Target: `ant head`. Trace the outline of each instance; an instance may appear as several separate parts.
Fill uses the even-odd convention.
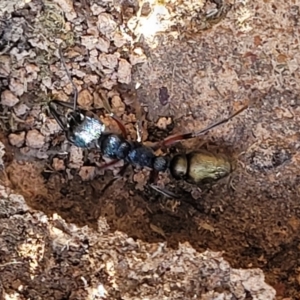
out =
[[[74,111],[72,111],[68,113],[66,117],[67,121],[67,123],[66,125],[68,129],[73,128],[81,124],[85,119],[85,117],[83,113],[82,113],[78,110]]]

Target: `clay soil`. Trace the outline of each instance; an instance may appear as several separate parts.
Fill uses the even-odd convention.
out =
[[[160,278],[179,262],[171,255],[199,255],[208,249],[219,253],[229,264],[232,269],[262,269],[266,283],[276,290],[276,299],[300,299],[300,221],[299,170],[300,94],[299,4],[295,1],[220,1],[195,3],[191,1],[150,2],[74,1],[4,1],[0,19],[0,88],[1,98],[0,115],[3,168],[1,177],[0,274],[3,299],[106,299],[132,299],[226,299],[215,296],[204,298],[200,296],[212,290],[219,293],[231,291],[236,299],[273,299],[244,292],[240,298],[225,283],[217,292],[211,283],[190,287],[194,292],[171,294],[185,284],[182,278],[176,279],[177,285],[164,286]],[[177,144],[167,151],[168,155],[180,151],[193,151],[201,147],[223,153],[237,161],[237,167],[230,177],[230,189],[227,178],[208,186],[197,186],[175,181],[168,174],[160,174],[157,185],[174,193],[179,197],[168,197],[152,189],[148,183],[150,172],[129,167],[124,171],[121,163],[105,170],[98,168],[104,160],[96,150],[80,150],[67,142],[64,133],[49,113],[48,103],[51,99],[72,100],[72,87],[62,66],[57,49],[61,43],[66,62],[79,92],[79,106],[98,114],[112,131],[119,129],[104,111],[103,97],[108,98],[112,109],[125,125],[130,139],[137,139],[136,124],[141,120],[143,142],[155,142],[175,133],[195,131],[226,117],[246,104],[249,108],[228,122],[195,139]],[[162,27],[151,36],[146,34],[142,24],[158,6],[167,17],[161,23]],[[146,271],[139,263],[150,258],[153,263]],[[149,273],[151,268],[158,277],[143,277],[140,272]],[[163,285],[165,294],[155,295]]]

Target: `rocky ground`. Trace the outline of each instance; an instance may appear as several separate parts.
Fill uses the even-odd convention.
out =
[[[50,1],[27,0],[23,1],[0,1],[0,94],[1,155],[0,248],[1,291],[3,299],[276,299],[294,299],[299,299],[300,281],[299,233],[300,219],[298,163],[300,106],[299,91],[299,4],[273,1],[136,1],[76,1],[60,0]],[[230,182],[234,190],[228,189],[228,179],[222,180],[211,186],[197,186],[174,180],[167,174],[159,174],[158,185],[174,193],[179,197],[167,197],[149,187],[149,171],[127,168],[119,177],[122,162],[104,170],[100,168],[107,159],[94,150],[83,151],[67,142],[63,132],[49,113],[48,104],[53,98],[72,102],[73,87],[62,65],[58,50],[60,44],[74,83],[79,91],[78,103],[81,108],[92,111],[113,131],[120,130],[105,111],[107,98],[113,111],[125,124],[129,139],[138,139],[136,125],[141,123],[143,143],[158,141],[171,134],[198,130],[223,118],[245,105],[250,107],[229,122],[214,129],[204,136],[179,144],[166,151],[193,151],[201,147],[223,153],[238,163]]]

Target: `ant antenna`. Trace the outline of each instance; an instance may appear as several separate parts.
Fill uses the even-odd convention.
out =
[[[61,44],[59,46],[59,54],[61,62],[62,63],[67,75],[67,76],[71,83],[73,87],[73,93],[74,97],[73,100],[73,110],[75,111],[77,107],[78,94],[78,90],[76,86],[72,80],[70,73],[66,65],[65,60],[62,53]]]

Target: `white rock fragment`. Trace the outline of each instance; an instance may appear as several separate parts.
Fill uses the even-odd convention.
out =
[[[41,128],[40,127],[40,131],[44,136],[48,136],[57,133],[61,131],[61,129],[57,122],[56,123],[55,119],[46,118],[46,119]]]
[[[21,116],[25,114],[26,112],[30,110],[30,108],[25,104],[21,103],[19,104],[14,107],[14,111],[16,115],[17,116]]]
[[[139,47],[135,49],[134,50],[132,54],[130,54],[130,61],[131,65],[135,65],[140,63],[144,63],[147,62],[147,58],[142,49],[142,48]]]
[[[62,159],[54,158],[52,164],[52,168],[53,166],[54,170],[59,171],[65,170],[66,166],[65,168],[64,161]]]
[[[11,64],[10,57],[5,55],[1,55],[0,58],[0,77],[8,77],[11,71]]]
[[[72,145],[70,148],[69,152],[70,154],[69,167],[72,168],[78,169],[79,168],[83,165],[83,150],[80,148],[76,147]]]
[[[106,36],[107,38],[111,38],[113,32],[116,30],[117,26],[116,22],[114,20],[112,15],[110,14],[105,13],[101,13],[98,17],[97,25],[99,32]]]
[[[41,49],[42,50],[48,51],[48,44],[43,41],[42,41],[37,38],[30,38],[32,39],[28,39],[28,41],[31,45],[32,47]]]
[[[99,31],[96,25],[92,22],[88,20],[87,21],[87,25],[88,27],[86,31],[88,35],[93,35],[91,36],[99,37]]]
[[[98,38],[97,38],[93,36],[88,35],[84,36],[81,36],[81,43],[89,50],[95,49],[97,44],[98,44]]]
[[[145,55],[141,56],[134,54],[130,54],[129,58],[130,60],[131,65],[134,65],[147,62],[147,57]]]
[[[128,64],[128,61],[124,59],[120,59],[119,64],[117,75],[118,77],[118,81],[121,83],[129,84],[131,81],[131,66],[129,62]]]
[[[71,21],[72,20],[77,16],[73,6],[73,1],[71,0],[54,0],[54,2],[58,4],[62,9],[65,12],[67,20]]]
[[[96,48],[102,52],[103,52],[107,53],[109,49],[110,45],[110,44],[109,40],[99,37],[98,40],[97,45],[96,43]]]
[[[34,64],[29,63],[31,64],[26,64],[25,67],[27,74],[38,73],[40,70],[38,66]]]
[[[120,48],[121,47],[126,44],[127,41],[125,37],[119,32],[115,32],[113,36],[113,41],[116,47]]]
[[[17,96],[19,96],[23,95],[25,90],[24,83],[19,80],[20,79],[11,78],[10,81],[9,87],[12,92]]]
[[[23,51],[19,52],[21,51],[17,48],[15,46],[10,52],[11,55],[15,56],[15,57],[18,62],[22,61],[25,57],[30,56],[30,57],[34,57],[35,55],[32,50],[28,51]],[[29,44],[31,40],[28,40]]]
[[[72,74],[79,78],[84,78],[86,75],[86,73],[78,69],[73,69],[72,72]]]
[[[91,11],[93,15],[99,15],[101,13],[105,12],[105,8],[102,7],[97,5],[98,4],[93,3],[95,4],[92,4],[90,8],[91,8]]]
[[[51,77],[46,76],[42,78],[42,84],[49,89],[52,87],[52,81]]]
[[[106,77],[102,83],[102,87],[108,90],[110,90],[115,86],[117,82],[113,80],[107,78]]]
[[[45,142],[45,138],[38,130],[34,129],[29,131],[28,130],[26,137],[26,142],[27,146],[28,146],[35,149],[41,148],[44,144]]]
[[[97,75],[93,75],[89,74],[90,75],[86,75],[83,80],[84,80],[84,82],[88,84],[88,83],[97,84],[98,84],[99,78]]]
[[[13,133],[8,136],[8,137],[10,144],[14,146],[20,148],[18,147],[22,147],[25,141],[25,132],[20,132],[22,133],[15,134]]]
[[[19,102],[19,99],[9,90],[5,90],[1,95],[1,104],[9,107],[13,107],[15,105]]]
[[[107,54],[101,53],[99,56],[99,61],[103,67],[105,67],[112,70],[116,68],[118,64],[118,61],[119,55],[115,54]]]

